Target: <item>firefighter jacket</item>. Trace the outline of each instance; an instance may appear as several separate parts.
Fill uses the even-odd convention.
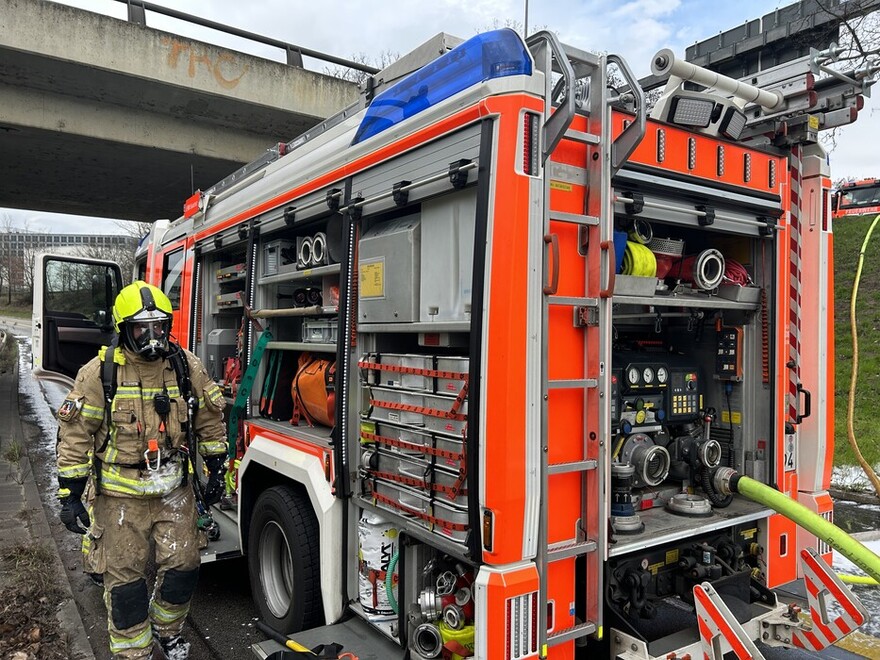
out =
[[[116,348],[116,392],[110,408],[109,429],[105,414],[104,392],[101,375],[105,346],[97,356],[79,370],[74,387],[58,410],[59,424],[57,458],[59,477],[73,479],[89,477],[94,456],[95,470],[101,492],[111,496],[145,497],[163,496],[179,486],[188,467],[185,455],[178,450],[186,444],[187,405],[182,396],[172,363],[167,359],[148,361],[123,348]],[[192,422],[198,451],[203,456],[227,454],[226,437],[223,416],[224,399],[221,391],[209,376],[200,360],[188,351],[183,351],[189,367],[192,388],[191,393],[198,401],[198,409]],[[171,405],[164,419],[156,410],[155,395],[167,395]],[[158,452],[149,451],[150,440],[157,440]]]

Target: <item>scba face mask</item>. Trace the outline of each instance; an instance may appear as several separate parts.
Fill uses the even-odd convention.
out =
[[[170,319],[144,320],[135,320],[127,321],[125,325],[125,337],[128,348],[148,360],[155,360],[167,356],[169,348],[168,338],[170,330]]]

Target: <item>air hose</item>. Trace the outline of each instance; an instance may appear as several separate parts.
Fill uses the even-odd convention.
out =
[[[847,434],[850,445],[860,465],[873,486],[876,494],[880,497],[880,480],[872,467],[863,456],[856,440],[854,430],[854,407],[859,355],[858,350],[858,341],[856,321],[856,303],[866,248],[873,232],[880,219],[880,215],[876,215],[867,232],[859,253],[855,277],[852,292],[850,308],[850,325],[853,350],[852,365],[847,410]]]
[[[386,570],[385,581],[385,586],[388,602],[394,613],[399,615],[399,606],[393,593],[393,574],[399,560],[399,548],[393,555]]]
[[[832,523],[786,495],[749,477],[741,475],[731,468],[723,467],[716,471],[713,478],[716,490],[722,494],[737,493],[774,510],[797,524],[826,543],[846,557],[874,579],[880,581],[880,557]]]

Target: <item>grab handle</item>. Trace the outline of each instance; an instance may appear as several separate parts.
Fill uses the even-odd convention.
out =
[[[612,296],[616,280],[616,256],[614,244],[612,240],[600,241],[600,250],[604,251],[608,253],[608,278],[607,287],[600,290],[599,294],[600,298],[608,298]]]
[[[798,383],[797,388],[798,397],[799,399],[802,392],[804,396],[804,408],[803,415],[799,411],[796,417],[796,423],[800,424],[803,420],[811,415],[811,395],[810,391],[804,388],[802,384]],[[800,406],[797,407],[800,411]]]
[[[558,236],[555,234],[545,234],[543,238],[545,244],[551,244],[552,267],[550,280],[549,284],[544,285],[543,289],[544,295],[555,295],[558,289],[559,273],[559,249]]]

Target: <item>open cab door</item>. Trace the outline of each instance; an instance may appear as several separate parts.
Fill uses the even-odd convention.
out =
[[[109,344],[113,334],[112,306],[122,286],[121,270],[115,262],[58,255],[42,254],[37,256],[35,267],[32,327],[32,368],[35,376],[58,381],[71,386],[80,367],[97,355],[100,346]]]

